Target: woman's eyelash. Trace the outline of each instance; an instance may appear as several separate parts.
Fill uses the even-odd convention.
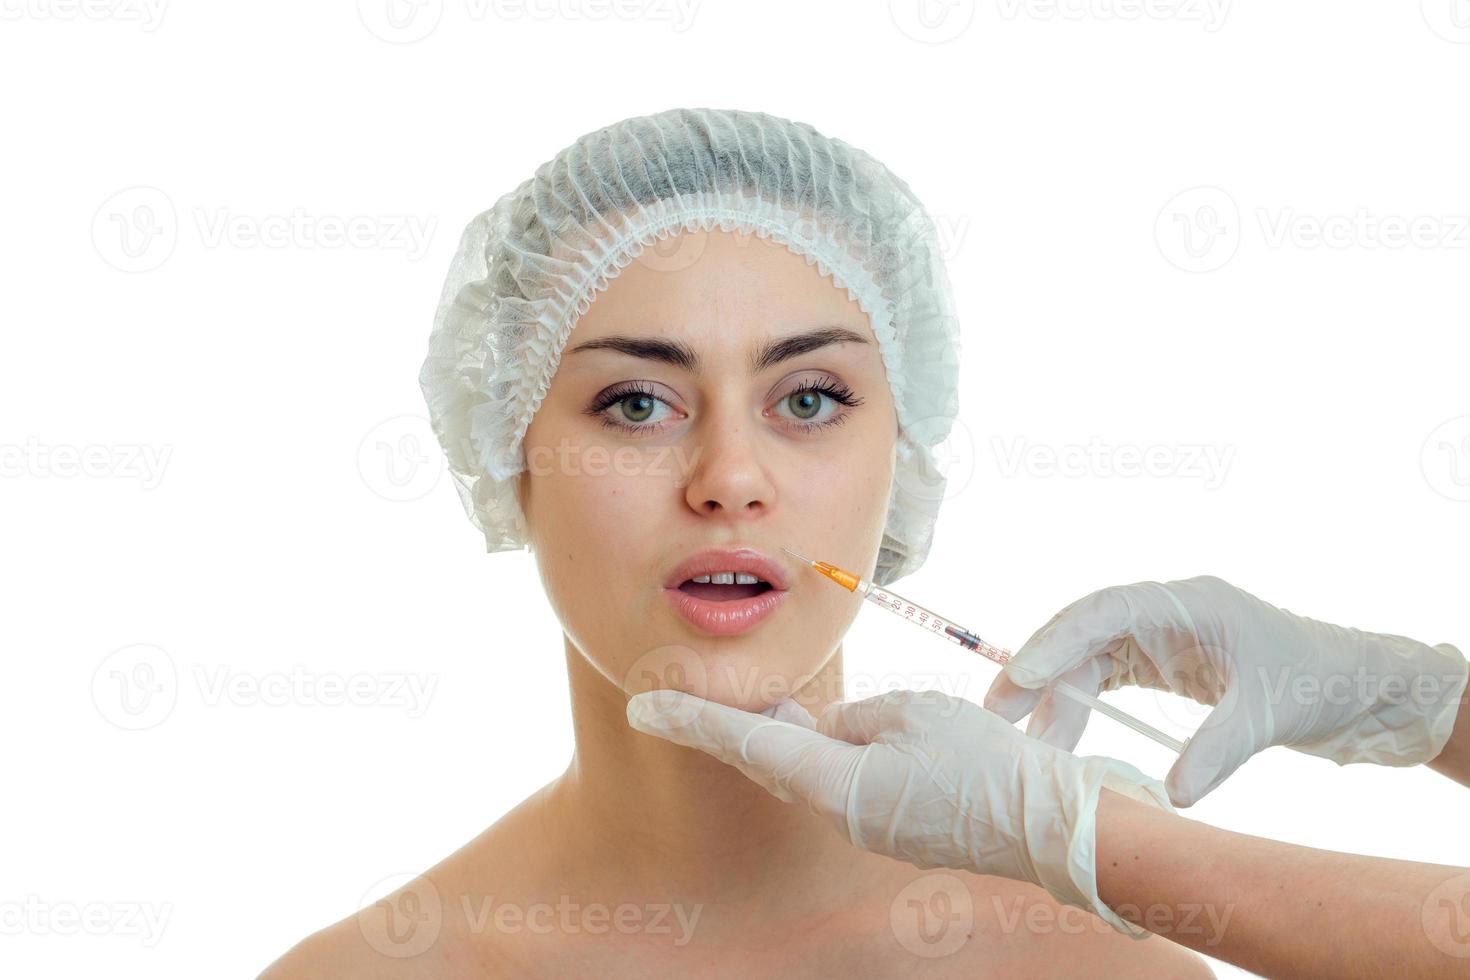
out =
[[[657,398],[654,392],[634,382],[630,382],[614,386],[601,393],[594,403],[588,410],[589,414],[603,411],[607,408],[624,400],[633,395],[641,395],[652,398]]]
[[[844,405],[853,406],[861,404],[862,399],[855,395],[849,387],[843,383],[834,379],[818,383],[808,383],[788,393],[785,397],[807,392],[815,392],[825,394]]]
[[[638,382],[625,382],[611,387],[600,394],[584,412],[588,415],[594,417],[603,427],[617,429],[631,435],[635,435],[656,429],[656,425],[637,424],[628,422],[620,422],[607,415],[607,409],[635,395],[646,397],[667,404],[651,390]]]

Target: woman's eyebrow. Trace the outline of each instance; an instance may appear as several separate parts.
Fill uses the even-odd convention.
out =
[[[612,350],[635,357],[663,362],[696,374],[700,373],[702,364],[698,354],[685,343],[657,338],[610,336],[586,341],[570,349],[567,353],[598,349]],[[825,327],[809,332],[785,337],[765,343],[751,356],[752,371],[759,372],[781,362],[822,347],[842,343],[868,344],[867,338],[852,330],[841,327]]]

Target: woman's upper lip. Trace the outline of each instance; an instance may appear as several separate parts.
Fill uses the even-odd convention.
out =
[[[787,574],[784,568],[773,558],[754,548],[743,547],[732,549],[719,548],[703,550],[690,555],[671,571],[665,580],[665,588],[676,588],[689,578],[720,571],[742,572],[752,574],[770,584],[774,589],[787,589]]]

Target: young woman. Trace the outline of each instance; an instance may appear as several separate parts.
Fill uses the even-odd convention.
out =
[[[868,155],[801,124],[759,113],[681,108],[622,122],[579,139],[469,226],[447,282],[421,381],[467,511],[493,551],[529,545],[563,632],[577,747],[566,772],[395,895],[308,938],[266,971],[266,977],[365,976],[1077,976],[1209,976],[1201,959],[1161,938],[1134,938],[1031,885],[961,872],[933,872],[854,849],[815,813],[785,805],[715,758],[630,729],[624,711],[631,693],[673,687],[746,710],[768,711],[788,696],[815,714],[843,695],[842,641],[861,600],[802,571],[781,546],[835,561],[885,584],[916,569],[926,556],[944,484],[933,455],[957,412],[958,328],[932,224],[906,185]]]

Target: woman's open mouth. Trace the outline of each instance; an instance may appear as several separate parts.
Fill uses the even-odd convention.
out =
[[[685,580],[678,589],[698,598],[721,602],[751,598],[772,588],[770,583],[758,580],[755,576],[742,573],[734,575],[735,581],[731,582],[732,575],[727,573],[723,575],[717,573]]]
[[[732,555],[730,565],[744,565],[746,569],[711,570],[692,575],[663,590],[674,609],[695,627],[709,634],[725,636],[742,633],[753,628],[773,612],[785,599],[787,592],[779,583],[779,569],[767,563],[764,574],[777,579],[775,583],[762,576],[763,557],[755,558],[746,553],[724,553]],[[707,568],[721,558],[704,555],[697,558]]]

